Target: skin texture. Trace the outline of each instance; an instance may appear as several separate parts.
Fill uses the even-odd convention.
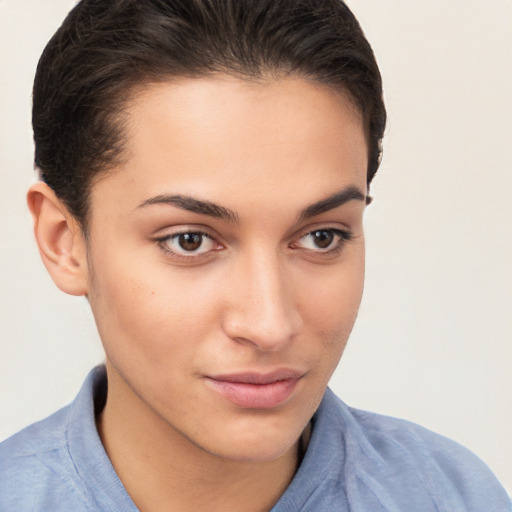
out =
[[[362,219],[365,206],[367,150],[361,118],[346,96],[299,78],[248,83],[225,75],[145,85],[127,106],[127,155],[124,163],[99,179],[92,189],[88,240],[50,189],[40,182],[32,187],[28,197],[42,258],[57,285],[68,293],[88,296],[105,350],[109,383],[107,403],[97,425],[105,448],[126,489],[141,510],[268,510],[289,484],[298,464],[298,443],[320,401],[345,346],[358,311],[364,280],[364,241]],[[211,377],[242,372],[263,375],[286,368],[299,375],[285,399],[272,407],[246,407],[235,404],[213,386]],[[162,195],[186,197],[215,204],[230,211],[230,219],[194,212],[162,200]],[[319,214],[305,209],[352,186],[362,195]],[[195,251],[184,250],[176,233],[199,233],[199,244]],[[333,241],[325,248],[318,245],[326,236]],[[323,238],[310,235],[321,230]]]

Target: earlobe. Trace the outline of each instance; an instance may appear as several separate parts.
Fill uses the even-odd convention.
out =
[[[81,229],[78,223],[48,185],[42,182],[38,182],[30,187],[26,199],[34,221],[34,233],[44,265],[58,288],[71,295],[87,295],[87,264],[85,240]]]

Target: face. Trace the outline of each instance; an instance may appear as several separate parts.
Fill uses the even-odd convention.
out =
[[[296,77],[253,84],[221,75],[213,78],[191,79],[146,86],[129,105],[127,121],[127,161],[97,182],[92,189],[88,247],[88,295],[105,350],[109,375],[109,401],[120,407],[131,402],[131,415],[148,418],[162,430],[220,458],[259,461],[277,458],[292,448],[315,411],[344,348],[359,307],[364,277],[364,244],[362,220],[365,203],[367,151],[361,117],[345,96]]]

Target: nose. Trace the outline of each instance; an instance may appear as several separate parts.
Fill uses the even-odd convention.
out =
[[[303,321],[295,300],[296,296],[295,289],[300,284],[287,277],[286,267],[276,254],[264,254],[260,252],[240,259],[230,278],[230,282],[226,288],[229,292],[229,296],[223,316],[224,330],[229,337],[239,343],[251,346],[265,352],[276,352],[282,350],[295,338],[302,328]]]

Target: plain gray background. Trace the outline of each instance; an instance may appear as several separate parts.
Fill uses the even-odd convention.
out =
[[[374,202],[366,213],[368,255],[366,289],[360,316],[345,354],[330,386],[351,405],[412,420],[465,444],[487,462],[510,491],[512,487],[512,371],[512,205],[512,0],[353,0],[348,3],[354,9],[375,51],[383,73],[389,117],[384,160],[373,187]],[[70,0],[0,0],[0,440],[71,401],[89,369],[104,357],[85,299],[62,295],[50,281],[37,254],[24,195],[33,178],[30,120],[30,90],[36,63],[44,45],[74,3]]]

